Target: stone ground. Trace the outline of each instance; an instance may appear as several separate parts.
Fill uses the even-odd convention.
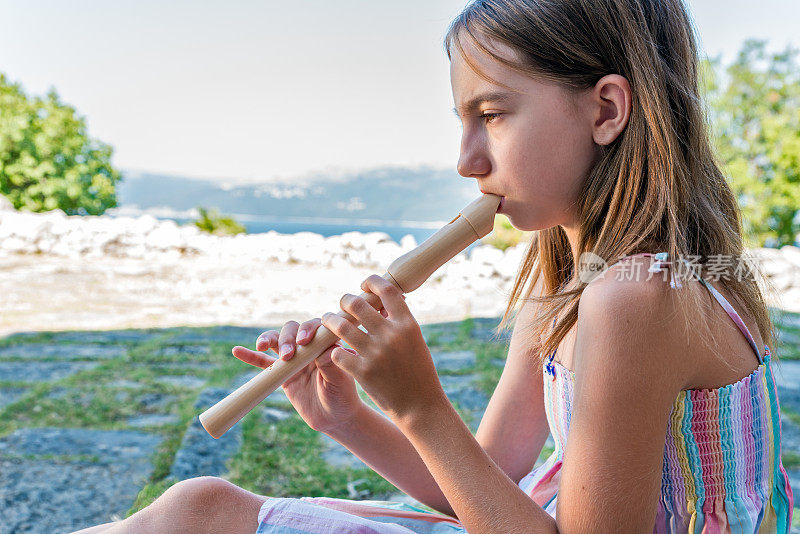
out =
[[[17,333],[0,340],[0,533],[62,533],[118,518],[145,505],[175,481],[200,475],[218,475],[261,493],[279,496],[317,493],[333,496],[413,501],[385,482],[335,441],[306,429],[280,389],[219,440],[213,440],[200,426],[196,415],[255,374],[252,369],[230,356],[230,347],[237,344],[251,346],[262,329],[224,327]],[[474,432],[504,363],[508,337],[496,340],[491,333],[498,319],[472,319],[460,322],[424,325],[423,330],[446,393]],[[783,413],[784,462],[800,494],[800,360],[785,360],[775,367]],[[796,343],[800,340],[800,321],[791,315],[781,338]],[[553,449],[550,439],[539,462]]]

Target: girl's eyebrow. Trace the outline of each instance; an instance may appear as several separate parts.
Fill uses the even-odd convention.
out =
[[[506,103],[512,100],[515,95],[514,93],[503,91],[490,91],[475,96],[462,105],[453,108],[453,111],[457,117],[469,114],[477,110],[482,104],[487,102]]]

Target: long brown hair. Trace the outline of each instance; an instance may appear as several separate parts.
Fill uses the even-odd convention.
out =
[[[730,259],[715,262],[716,279],[753,315],[765,343],[772,346],[774,329],[759,283],[767,286],[755,263],[744,254],[740,212],[734,195],[718,165],[709,138],[706,113],[699,93],[698,52],[694,31],[682,0],[475,0],[451,23],[443,44],[450,59],[453,45],[477,73],[484,77],[464,51],[461,39],[469,39],[479,50],[512,69],[558,83],[571,92],[591,89],[603,75],[618,74],[628,79],[632,93],[631,112],[627,126],[614,142],[601,148],[603,154],[583,184],[578,206],[580,226],[578,252],[593,252],[610,264],[621,257],[642,252],[668,252],[669,258],[687,258],[694,262],[694,272],[701,271],[713,255]],[[533,300],[538,303],[536,315],[528,331],[542,359],[554,351],[577,320],[580,296],[587,283],[576,275],[570,245],[562,228],[558,226],[533,232],[525,257],[521,263],[498,331],[508,328],[519,300]],[[708,321],[702,313],[703,293],[688,291],[690,284],[684,283],[677,293],[681,309],[698,311],[692,322],[710,333]],[[493,42],[505,44],[516,52],[517,59],[507,59],[487,45]],[[530,295],[541,278],[542,296]]]

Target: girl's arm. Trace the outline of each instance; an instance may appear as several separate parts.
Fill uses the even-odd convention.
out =
[[[680,316],[656,283],[602,281],[585,290],[580,305],[574,361],[581,371],[576,377],[570,433],[560,480],[556,521],[514,483],[473,438],[445,398],[433,397],[397,418],[397,423],[417,450],[467,530],[472,534],[548,532],[652,532],[659,497],[665,429],[671,406],[684,381],[674,369],[683,327],[665,323],[664,318]]]
[[[534,317],[536,304],[527,300],[518,313],[510,342],[507,360],[498,384],[489,402],[476,434],[476,439],[497,465],[516,483],[531,471],[550,432],[544,407],[543,374],[538,358],[539,346],[531,341],[525,330]]]
[[[345,447],[388,481],[416,500],[445,514],[455,517],[455,513],[433,477],[413,446],[395,424],[367,405],[363,406],[349,424],[327,434]]]
[[[533,303],[527,302],[521,309],[516,320],[509,347],[507,362],[497,387],[490,400],[476,435],[477,440],[490,456],[516,483],[531,470],[549,434],[543,401],[541,366],[535,364],[536,347],[531,347],[524,335],[523,329],[533,317]],[[327,434],[344,446],[387,480],[415,499],[447,515],[455,516],[452,508],[425,464],[409,441],[393,423],[366,405],[348,426]]]

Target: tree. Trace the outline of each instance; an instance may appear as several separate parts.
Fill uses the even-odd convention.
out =
[[[716,150],[742,211],[744,237],[748,246],[780,246],[794,243],[800,228],[800,66],[795,62],[798,50],[789,47],[783,52],[771,54],[766,51],[766,41],[750,39],[745,42],[735,61],[725,69],[727,79],[723,80],[719,57],[704,63],[705,94]]]
[[[111,166],[112,147],[88,136],[85,119],[77,114],[74,108],[60,101],[54,89],[44,97],[28,97],[18,84],[10,83],[4,74],[0,74],[0,192],[10,200],[15,208],[38,212],[61,209],[68,214],[97,215],[116,205],[115,185],[121,178],[120,173]]]

